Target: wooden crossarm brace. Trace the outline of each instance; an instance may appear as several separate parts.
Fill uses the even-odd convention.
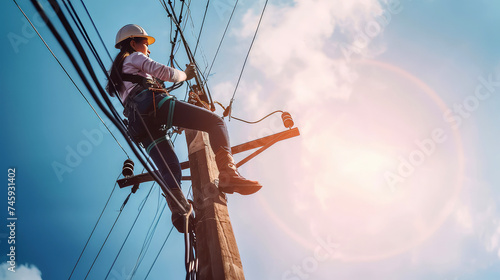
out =
[[[279,141],[283,140],[300,135],[298,128],[293,129],[289,130],[279,133],[262,138],[246,143],[236,146],[232,148],[233,154],[235,150],[237,153],[249,150],[254,148],[261,147],[261,148],[251,154],[236,164],[236,168],[241,166],[271,146]]]
[[[266,145],[274,139],[278,137],[279,137],[280,140],[284,140],[301,135],[297,127],[292,129],[281,132],[268,136],[261,138],[245,143],[232,147],[231,150],[233,155],[236,154],[247,151],[252,149],[261,147]]]

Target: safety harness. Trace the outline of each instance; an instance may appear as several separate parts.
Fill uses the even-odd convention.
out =
[[[176,99],[165,90],[164,82],[156,78],[150,79],[137,75],[122,73],[122,80],[131,82],[136,84],[127,98],[126,105],[126,115],[129,119],[134,118],[130,124],[129,122],[129,131],[134,141],[141,143],[151,139],[148,133],[147,129],[150,129],[154,131],[163,130],[161,131],[169,130],[173,125],[173,117]],[[132,100],[136,97],[149,92],[152,92],[153,96],[153,110],[145,115],[138,112],[135,104]],[[168,100],[170,100],[168,114],[166,118],[166,122],[161,118],[156,118],[156,111],[160,109]],[[171,139],[167,135],[163,135],[155,140],[146,148],[148,155],[154,147],[160,143]],[[161,95],[163,98],[156,104],[155,95],[159,92],[167,95]],[[136,119],[137,117],[141,117],[143,122]]]

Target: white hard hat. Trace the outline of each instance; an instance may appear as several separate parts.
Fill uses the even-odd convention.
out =
[[[140,26],[135,24],[129,24],[124,26],[118,31],[118,32],[116,36],[115,48],[120,49],[119,44],[123,41],[129,38],[133,38],[138,37],[147,38],[149,46],[155,42],[155,39],[147,34],[145,30]]]

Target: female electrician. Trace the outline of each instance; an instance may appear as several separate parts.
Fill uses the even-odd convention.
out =
[[[162,178],[176,199],[181,203],[182,207],[167,196],[167,201],[172,213],[172,222],[179,232],[184,232],[184,219],[185,209],[189,209],[187,201],[180,188],[181,170],[178,159],[170,143],[166,139],[164,127],[176,126],[182,128],[204,131],[208,133],[211,147],[215,154],[216,163],[219,170],[219,190],[226,193],[236,192],[245,195],[255,193],[262,187],[258,182],[247,180],[239,175],[236,169],[230,148],[227,130],[225,124],[221,118],[208,110],[182,101],[178,101],[164,89],[163,81],[174,82],[179,82],[192,79],[196,73],[193,65],[188,65],[186,69],[182,71],[161,64],[149,58],[150,52],[148,46],[154,43],[155,39],[147,34],[143,28],[134,24],[129,24],[121,28],[117,34],[115,47],[121,50],[113,62],[107,87],[108,92],[112,95],[117,91],[125,107],[124,114],[128,119],[128,129],[135,142],[142,143],[158,168]]]

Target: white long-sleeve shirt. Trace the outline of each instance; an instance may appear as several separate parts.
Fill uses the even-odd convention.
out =
[[[178,82],[186,80],[186,74],[182,71],[172,68],[157,62],[151,59],[142,53],[140,52],[134,52],[125,58],[123,64],[122,72],[127,74],[138,75],[147,78],[152,79],[150,78],[155,77],[161,80],[169,82]],[[129,94],[135,85],[134,83],[128,81],[124,81],[124,90],[119,93],[122,100],[126,100]]]

